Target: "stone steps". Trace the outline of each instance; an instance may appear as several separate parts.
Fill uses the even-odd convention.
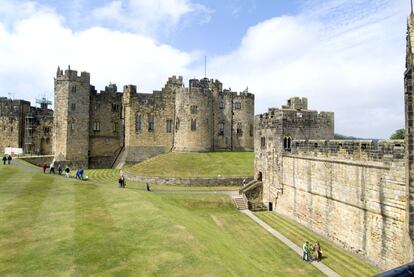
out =
[[[237,197],[233,197],[233,201],[234,201],[236,207],[240,210],[247,210],[248,208],[247,204],[242,197],[235,196]]]

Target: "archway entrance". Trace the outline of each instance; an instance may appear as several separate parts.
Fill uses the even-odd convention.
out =
[[[274,203],[270,202],[268,204],[268,209],[269,211],[273,211],[273,204]]]
[[[259,171],[257,178],[258,181],[262,181],[262,172]]]

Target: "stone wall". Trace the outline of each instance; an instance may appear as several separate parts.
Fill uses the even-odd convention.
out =
[[[123,102],[125,118],[125,147],[127,151],[126,158],[126,162],[133,162],[140,161],[152,156],[151,152],[159,154],[172,150],[175,133],[175,105],[176,89],[181,88],[180,79],[172,77],[161,91],[155,91],[151,94],[137,93],[135,85],[125,86],[124,91]]]
[[[278,187],[278,193],[265,195],[264,202],[273,202],[276,211],[290,217],[348,250],[366,258],[381,268],[388,269],[401,265],[406,261],[402,250],[404,245],[405,209],[406,202],[405,187],[404,162],[352,161],[336,157],[312,157],[308,155],[299,155],[285,154],[282,159],[283,168],[282,179]],[[264,193],[267,189],[268,182],[264,186]]]
[[[248,182],[252,180],[252,178],[247,176],[245,177],[225,177],[203,178],[165,178],[161,177],[141,176],[137,176],[133,174],[124,171],[120,171],[125,177],[128,180],[139,182],[152,184],[169,185],[179,186],[198,187],[224,186],[238,186],[242,185],[244,179]]]
[[[123,140],[122,103],[122,93],[117,92],[117,88],[115,84],[111,84],[98,94],[96,91],[92,91],[90,99],[89,140],[89,168],[106,167],[111,167],[116,154],[117,154],[122,146]]]
[[[30,110],[30,102],[21,100],[13,100],[6,98],[0,98],[0,152],[3,152],[5,147],[23,148],[24,144],[24,133],[25,129],[24,120],[26,116]]]
[[[414,183],[414,92],[414,81],[413,77],[414,65],[414,16],[412,12],[408,18],[407,26],[406,49],[406,69],[404,73],[404,88],[405,110],[405,142],[407,146],[405,149],[406,151],[406,194],[408,199],[406,207],[407,214],[406,227],[407,236],[406,251],[406,262],[412,261],[414,258]]]
[[[49,165],[52,161],[53,161],[54,157],[53,155],[45,155],[43,156],[33,156],[19,157],[19,159],[23,160],[37,166],[41,167],[45,163]]]

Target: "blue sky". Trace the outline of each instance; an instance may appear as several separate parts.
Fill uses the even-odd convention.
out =
[[[42,95],[53,98],[53,78],[57,65],[90,72],[93,84],[100,90],[111,81],[121,88],[126,84],[136,84],[142,93],[160,89],[170,75],[182,75],[186,79],[203,76],[204,55],[208,57],[208,77],[219,79],[227,87],[241,91],[248,87],[256,96],[256,113],[262,113],[270,107],[280,107],[290,96],[308,96],[310,108],[335,112],[335,128],[338,133],[363,137],[387,138],[395,129],[403,127],[403,79],[405,47],[406,19],[409,12],[409,0],[228,0],[224,1],[190,0],[69,0],[65,1],[37,0],[0,0],[0,96],[7,96],[10,92],[14,97],[32,100]]]

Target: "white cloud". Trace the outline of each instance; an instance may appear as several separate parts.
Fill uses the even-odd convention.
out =
[[[188,0],[153,0],[149,1],[145,0],[114,0],[109,3],[92,11],[94,18],[105,24],[111,26],[115,25],[119,28],[130,31],[153,35],[162,32],[168,32],[175,28],[179,22],[183,21],[186,16],[193,15],[199,23],[206,23],[210,20],[212,11],[206,7],[200,4],[193,3]]]
[[[344,134],[365,137],[387,137],[396,129],[404,126],[403,80],[405,47],[406,15],[405,5],[400,2],[388,1],[379,1],[367,7],[367,1],[354,0],[352,1],[329,1],[322,8],[305,11],[296,16],[275,17],[250,28],[242,40],[240,47],[228,55],[214,58],[208,67],[211,74],[220,77],[224,83],[240,90],[248,85],[250,90],[256,94],[256,113],[264,112],[271,106],[280,107],[290,96],[304,96],[309,98],[310,107],[314,109],[334,111],[336,118],[336,131]],[[340,9],[343,12],[333,19],[325,13]],[[366,4],[352,8],[357,2]]]
[[[92,82],[100,90],[110,81],[116,82],[121,90],[124,84],[137,84],[139,90],[149,92],[153,89],[159,89],[169,76],[180,73],[185,74],[188,66],[194,58],[192,53],[185,53],[168,45],[159,44],[151,38],[136,34],[114,31],[98,27],[90,28],[80,32],[74,32],[64,26],[63,19],[52,12],[46,13],[40,8],[34,10],[29,17],[16,21],[10,29],[0,22],[0,73],[1,95],[7,96],[7,92],[12,92],[18,97],[32,100],[45,92],[49,98],[53,98],[53,78],[58,64],[65,67],[70,64],[71,68],[90,72]]]

